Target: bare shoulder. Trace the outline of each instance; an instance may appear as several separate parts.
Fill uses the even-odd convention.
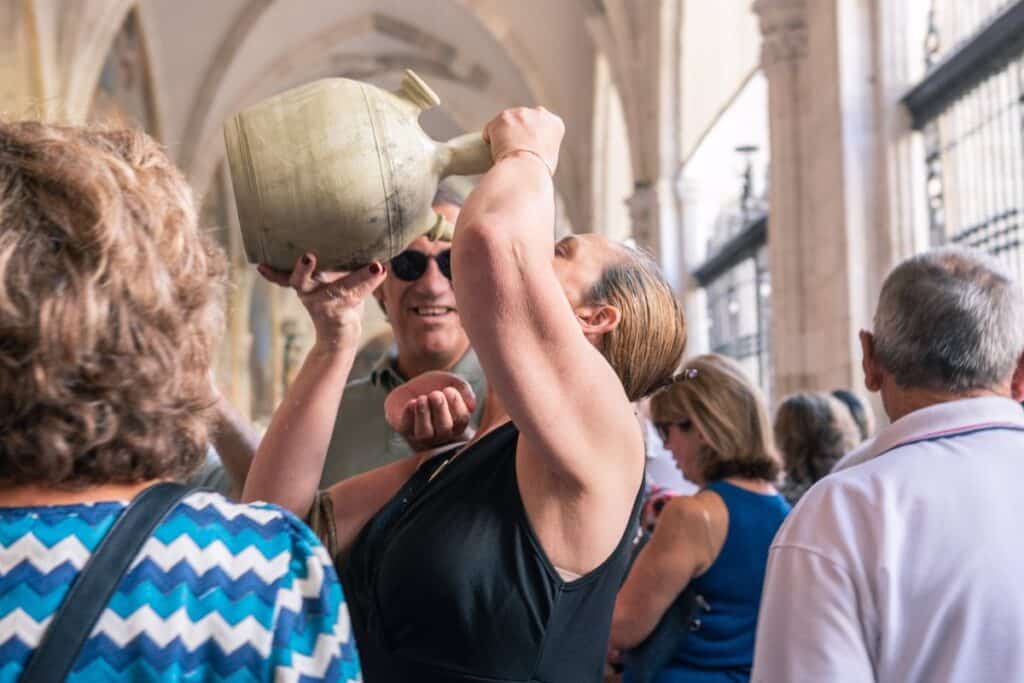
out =
[[[708,491],[700,491],[693,495],[677,496],[669,500],[665,505],[658,519],[658,526],[665,524],[669,525],[689,535],[695,532],[704,533],[706,522],[705,514],[712,512],[713,506],[720,505],[720,500],[716,495],[708,496]]]

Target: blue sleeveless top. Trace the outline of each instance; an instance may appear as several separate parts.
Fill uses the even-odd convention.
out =
[[[717,680],[712,677],[700,676],[698,671],[720,671],[723,675],[718,680],[746,680],[752,665],[757,619],[770,544],[791,507],[782,496],[755,493],[723,481],[714,481],[705,486],[721,497],[729,512],[728,529],[723,547],[709,569],[691,582],[710,608],[700,609],[694,627],[688,634],[669,668],[692,672],[695,676],[680,675],[659,677],[659,681]]]

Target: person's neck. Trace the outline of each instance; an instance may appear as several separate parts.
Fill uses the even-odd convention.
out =
[[[66,490],[47,487],[35,484],[27,484],[11,486],[0,486],[0,507],[27,507],[69,505],[88,503],[123,501],[131,500],[142,491],[158,481],[154,480],[133,484],[110,484],[94,486],[79,490]]]
[[[396,369],[405,380],[409,380],[428,371],[450,371],[462,358],[468,350],[468,346],[458,349],[455,353],[447,354],[429,354],[417,355],[399,352],[396,362]]]
[[[920,388],[909,388],[893,386],[882,399],[890,422],[894,422],[911,413],[935,405],[965,399],[987,397],[1010,397],[1009,387],[999,387],[969,390],[965,392],[953,393]]]

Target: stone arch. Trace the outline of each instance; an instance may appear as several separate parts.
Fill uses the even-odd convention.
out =
[[[218,46],[214,57],[201,84],[184,130],[182,150],[178,161],[181,167],[187,171],[192,169],[207,114],[212,107],[217,94],[224,83],[225,76],[239,48],[249,36],[253,28],[274,0],[248,0],[236,16],[230,30]]]
[[[93,88],[89,108],[85,115],[89,119],[108,120],[112,115],[115,120],[130,125],[139,125],[151,135],[159,139],[161,135],[161,123],[153,72],[144,23],[138,7],[129,9],[112,41]]]
[[[63,105],[66,116],[70,121],[83,121],[88,114],[101,71],[113,43],[128,15],[136,6],[136,0],[86,0],[65,5],[59,17],[60,39],[57,48],[59,71],[64,74]]]

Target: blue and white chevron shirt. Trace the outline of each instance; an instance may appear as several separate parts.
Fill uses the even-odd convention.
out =
[[[241,505],[229,502],[218,494],[199,492],[188,495],[157,528],[122,581],[78,657],[69,681],[303,681],[361,681],[360,669],[344,597],[329,557],[310,530],[289,513],[269,504]],[[84,563],[126,506],[121,502],[24,508],[0,508],[0,683],[15,682]]]

